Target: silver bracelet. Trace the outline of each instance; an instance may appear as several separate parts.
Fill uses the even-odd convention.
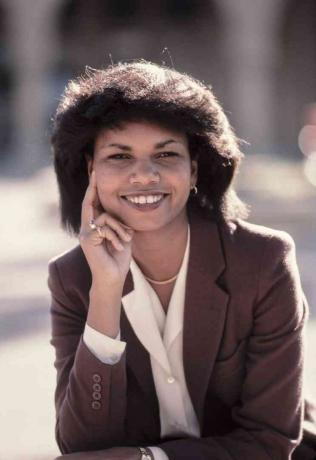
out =
[[[154,460],[154,458],[152,452],[151,453],[150,449],[142,447],[138,447],[139,451],[140,449],[141,456],[140,460]]]

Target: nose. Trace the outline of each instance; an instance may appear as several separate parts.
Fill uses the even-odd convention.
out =
[[[149,183],[158,183],[160,180],[160,176],[158,170],[152,162],[148,160],[142,160],[137,163],[131,173],[130,180],[132,184],[136,183],[140,183],[144,184]]]

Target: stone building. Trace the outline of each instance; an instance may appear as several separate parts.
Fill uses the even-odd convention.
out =
[[[66,81],[84,70],[86,65],[97,68],[122,60],[142,58],[173,66],[179,70],[188,72],[212,86],[240,138],[245,140],[244,150],[260,153],[269,153],[299,158],[300,154],[297,141],[299,131],[306,122],[304,117],[309,105],[315,101],[316,77],[316,4],[314,0],[296,1],[292,0],[57,0],[0,0],[0,136],[2,160],[15,158],[15,162],[32,169],[48,161],[49,153],[48,143],[50,120]]]

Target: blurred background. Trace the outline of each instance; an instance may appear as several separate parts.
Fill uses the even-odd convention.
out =
[[[52,460],[58,452],[54,439],[54,416],[53,395],[55,383],[54,354],[49,342],[49,295],[47,285],[47,262],[51,257],[76,245],[76,240],[63,233],[59,225],[57,192],[49,144],[50,121],[66,82],[84,71],[86,65],[97,69],[119,61],[143,58],[187,72],[211,85],[242,142],[242,148],[246,155],[236,185],[240,195],[252,208],[250,221],[290,232],[296,242],[297,256],[303,287],[310,305],[310,318],[306,333],[307,347],[306,389],[316,396],[316,240],[316,0],[272,0],[80,0],[0,0],[0,211],[1,215],[0,344],[0,365],[1,383],[0,402],[0,460]]]

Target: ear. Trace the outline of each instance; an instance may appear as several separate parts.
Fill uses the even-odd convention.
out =
[[[198,162],[196,160],[192,160],[191,163],[191,185],[194,186],[195,186],[197,181],[198,175]]]

